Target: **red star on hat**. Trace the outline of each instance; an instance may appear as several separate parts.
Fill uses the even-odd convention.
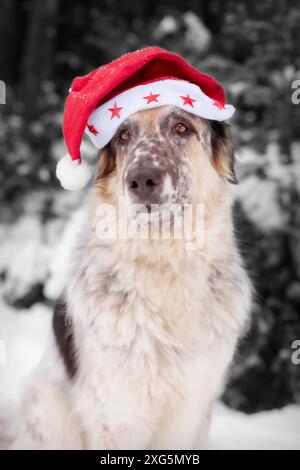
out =
[[[88,124],[87,125],[88,129],[93,135],[97,136],[99,133],[97,129],[91,124],[92,125]]]
[[[194,99],[189,96],[189,94],[186,95],[188,96],[180,96],[183,100],[184,101],[183,104],[186,105],[191,105],[189,106],[194,107],[193,103],[197,101],[197,100]]]
[[[120,113],[123,108],[124,107],[118,107],[116,101],[113,108],[109,108],[109,110],[112,114],[111,113],[111,118],[112,120],[115,116],[116,117],[120,119]]]
[[[215,106],[220,110],[224,109],[224,105],[220,102],[216,100],[214,100],[213,105]]]
[[[158,102],[158,96],[160,96],[160,94],[153,94],[151,91],[150,94],[147,96],[146,96],[142,98],[147,100],[147,104],[151,103],[152,102]]]

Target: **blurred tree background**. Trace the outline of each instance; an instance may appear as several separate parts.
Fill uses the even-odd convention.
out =
[[[230,101],[239,109],[234,124],[234,136],[244,161],[240,171],[240,187],[237,191],[235,211],[241,247],[256,287],[253,328],[244,342],[224,399],[230,406],[249,412],[282,406],[291,402],[300,402],[300,369],[291,363],[291,345],[294,339],[300,339],[300,185],[299,140],[300,106],[291,104],[292,82],[300,77],[300,0],[263,0],[255,2],[244,0],[160,0],[123,2],[119,0],[0,0],[0,79],[7,83],[7,104],[0,107],[0,148],[1,164],[0,187],[1,221],[13,224],[24,211],[24,202],[33,191],[45,193],[39,214],[43,223],[53,216],[52,194],[59,191],[55,173],[56,160],[63,154],[61,128],[63,103],[72,79],[125,53],[149,45],[156,44],[182,54],[194,65],[211,74],[225,85]],[[31,306],[38,300],[46,301],[42,293],[43,283],[38,282],[23,299],[6,300],[16,306]],[[3,268],[2,278],[8,275]]]

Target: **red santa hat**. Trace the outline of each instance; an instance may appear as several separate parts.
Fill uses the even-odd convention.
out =
[[[63,128],[65,141],[69,153],[58,162],[56,174],[62,185],[65,189],[76,190],[85,186],[91,178],[91,171],[87,162],[82,159],[80,153],[80,146],[84,132],[88,135],[95,146],[99,149],[103,148],[111,139],[122,122],[137,111],[168,105],[173,105],[203,118],[220,121],[228,119],[233,115],[235,110],[233,106],[226,104],[224,90],[213,78],[200,72],[189,64],[180,56],[157,47],[149,47],[125,55],[108,64],[94,70],[84,77],[78,77],[74,79],[65,105]]]

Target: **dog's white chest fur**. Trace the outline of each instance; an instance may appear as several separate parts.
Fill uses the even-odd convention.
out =
[[[86,255],[86,266],[81,263],[68,289],[68,301],[75,328],[79,362],[78,379],[73,383],[72,400],[74,408],[83,421],[85,446],[89,448],[146,448],[178,448],[199,446],[208,420],[210,405],[221,389],[226,369],[232,358],[237,338],[245,321],[238,307],[239,294],[247,288],[240,277],[245,275],[237,264],[222,273],[222,261],[217,265],[207,262],[203,256],[196,253],[187,253],[175,264],[165,259],[155,263],[150,259],[133,259],[123,260],[98,248],[97,252],[91,250],[93,269]],[[234,297],[230,288],[235,289]]]
[[[148,448],[201,448],[209,424],[211,405],[221,391],[238,339],[245,330],[250,304],[250,285],[229,230],[227,238],[223,236],[220,243],[208,243],[203,250],[193,252],[177,251],[178,245],[170,242],[144,245],[148,241],[105,243],[95,239],[94,231],[79,242],[73,258],[74,265],[71,273],[65,298],[68,315],[72,324],[77,364],[77,371],[71,379],[55,344],[51,344],[47,357],[30,385],[24,408],[24,416],[14,448],[143,449]]]

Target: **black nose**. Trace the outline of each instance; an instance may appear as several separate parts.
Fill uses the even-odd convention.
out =
[[[156,168],[137,168],[129,170],[126,179],[126,184],[129,192],[132,197],[138,202],[151,204],[160,203],[161,183],[162,179],[160,170]]]

